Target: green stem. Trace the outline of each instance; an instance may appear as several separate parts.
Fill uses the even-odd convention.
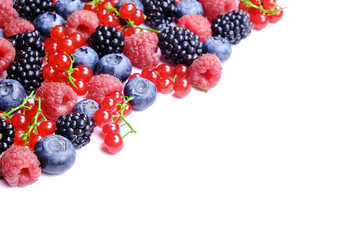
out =
[[[73,63],[74,65],[75,60],[73,55],[68,55],[71,61],[71,64],[69,69],[65,71],[67,74],[67,78],[68,80],[75,89],[78,89],[78,87],[76,86],[74,82],[76,81],[74,77],[72,77],[72,72],[73,74],[74,70],[78,70],[77,68],[73,68]]]
[[[194,84],[192,84],[192,88],[193,87],[206,93],[209,91],[203,88],[198,85]]]
[[[127,125],[130,129],[122,138],[124,138],[130,133],[136,133],[136,131],[126,119],[124,115],[125,107],[127,103],[133,99],[133,97],[126,97],[125,95],[125,101],[121,104],[119,103],[116,105],[120,106],[120,110],[119,113],[121,114],[113,115],[112,114],[113,122],[115,122],[120,119],[121,119],[126,123],[121,126]]]
[[[244,4],[252,8],[258,9],[261,10],[263,15],[268,14],[273,15],[278,14],[281,10],[282,12],[283,8],[281,6],[279,10],[264,9],[261,3],[261,0],[259,0],[259,6],[258,6],[254,4],[249,0],[241,0]]]

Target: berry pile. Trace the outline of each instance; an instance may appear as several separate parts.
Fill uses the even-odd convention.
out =
[[[97,127],[103,140],[101,149],[110,154],[116,154],[124,148],[124,137],[136,132],[127,118],[132,112],[145,110],[154,104],[159,94],[170,94],[177,98],[185,98],[193,88],[206,92],[218,85],[222,74],[222,63],[229,59],[233,46],[248,37],[252,30],[260,30],[269,23],[275,23],[281,19],[284,10],[273,0],[219,0],[92,0],[85,2],[81,0],[20,0],[14,1],[8,0],[0,5],[0,76],[6,76],[0,83],[0,177],[10,186],[25,186],[36,182],[42,172],[53,174],[61,174],[69,170],[75,163],[77,149],[85,147],[91,140],[94,131]]]

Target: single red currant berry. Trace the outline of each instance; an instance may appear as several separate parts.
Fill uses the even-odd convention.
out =
[[[141,9],[136,9],[135,13],[134,14],[131,18],[131,19],[134,23],[134,24],[138,26],[144,23],[145,19],[145,15],[144,15],[143,11],[139,10]]]
[[[89,82],[91,79],[93,75],[92,69],[89,66],[85,65],[79,65],[74,69],[74,73],[73,71],[72,76],[76,79],[81,79],[85,82]]]
[[[66,28],[62,25],[56,25],[56,26],[52,28],[50,34],[52,39],[56,40],[54,41],[59,41],[66,37],[67,33]]]
[[[93,118],[96,124],[101,128],[106,125],[110,124],[112,121],[112,116],[110,112],[106,109],[99,108],[94,114]]]
[[[173,77],[174,75],[174,68],[169,64],[164,64],[166,63],[162,64],[161,64],[156,67],[155,70],[161,77]]]
[[[40,135],[44,137],[45,136],[50,135],[54,133],[56,129],[56,124],[55,122],[51,120],[47,120],[40,123],[37,128]]]
[[[93,3],[92,4],[90,0],[89,2],[86,2],[84,6],[84,10],[93,11],[91,12],[97,13],[97,5]]]
[[[123,113],[124,117],[125,117],[129,116],[133,109],[130,103],[128,101],[124,106],[124,103],[121,103],[122,105],[123,106],[119,105],[117,106],[117,110],[120,114],[121,112],[123,107]],[[122,120],[118,121],[121,122],[121,121]]]
[[[266,16],[262,14],[256,14],[251,16],[250,20],[253,24],[253,29],[256,30],[261,30],[267,26],[268,22],[267,16]]]
[[[24,134],[24,130],[19,128],[15,128],[14,133],[15,131],[14,144],[17,145],[24,145],[24,140],[21,138],[25,135],[22,134]]]
[[[28,145],[30,149],[34,149],[35,146],[37,142],[43,138],[44,137],[38,134],[33,134],[33,136],[31,132],[30,136],[30,140],[29,145]]]
[[[248,5],[241,1],[239,4],[238,8],[240,9],[238,10],[242,10],[246,12],[249,8],[249,5]]]
[[[43,76],[44,80],[51,81],[55,81],[57,77],[58,72],[59,71],[55,69],[52,65],[48,64],[47,64],[43,66]]]
[[[57,78],[57,79],[53,81],[55,82],[66,82],[68,79],[68,74],[64,71],[58,71]]]
[[[180,78],[182,77],[187,78],[189,76],[190,72],[190,71],[189,67],[184,64],[179,64],[175,66],[174,71],[174,75],[177,75],[175,76]]]
[[[82,96],[86,94],[88,89],[87,85],[82,79],[78,79],[72,82],[75,84],[73,84],[68,81],[67,83],[75,92],[78,96]]]
[[[71,60],[69,56],[63,53],[59,53],[55,58],[55,68],[61,71],[65,71],[69,69],[71,65]]]
[[[155,83],[155,85],[158,91],[159,92],[163,94],[168,94],[172,92],[174,87],[173,85],[174,83],[172,78],[170,77],[160,77]]]
[[[28,120],[26,116],[24,114],[20,113],[16,113],[11,117],[10,122],[13,124],[14,128],[18,128],[25,129],[27,126]]]
[[[262,4],[264,9],[269,10],[273,9],[273,8],[276,4],[276,0],[264,0]]]
[[[68,38],[64,38],[60,40],[59,43],[58,51],[63,52],[69,54],[69,55],[74,53],[76,49],[75,45],[72,39]]]
[[[47,60],[48,64],[52,65],[53,67],[55,64],[57,55],[59,55],[59,53],[57,52],[49,52],[47,56]]]
[[[159,79],[160,76],[158,75],[154,69],[150,68],[147,68],[143,69],[141,73],[141,77],[145,78],[149,80],[154,83],[155,83],[157,79]]]
[[[127,37],[132,35],[143,31],[142,29],[130,27],[126,27],[128,28],[124,28],[122,31],[122,33],[125,34],[123,35]]]
[[[111,14],[105,14],[100,16],[99,15],[99,19],[102,24],[106,26],[116,27],[120,26],[120,22],[119,21],[116,17]]]
[[[109,110],[110,113],[114,112],[117,108],[116,100],[112,97],[110,96],[106,96],[102,101],[100,107],[101,105],[101,108]]]
[[[72,40],[74,44],[76,49],[81,47],[86,44],[86,40],[84,38],[80,33],[76,32],[72,33],[67,37]]]
[[[105,137],[107,134],[112,133],[120,133],[120,125],[116,123],[112,123],[108,125],[106,125],[102,128],[101,135],[103,137]]]
[[[182,98],[188,95],[190,92],[192,88],[192,86],[191,81],[186,78],[182,77],[180,78],[176,78],[174,85],[174,96],[181,98]]]
[[[109,96],[115,99],[116,102],[119,103],[123,100],[123,94],[121,92],[117,91],[110,93]]]
[[[51,38],[47,38],[44,42],[44,50],[46,53],[50,53],[57,52],[57,50],[59,43],[53,39]]]
[[[32,109],[26,109],[28,110],[24,113],[27,119],[28,119],[28,123],[30,123],[37,113],[38,111],[38,105],[34,105],[34,106],[30,108]],[[40,121],[43,119],[43,115],[41,114],[39,114],[37,120]],[[42,112],[45,116],[45,111],[42,107],[41,110]]]
[[[108,133],[104,138],[104,149],[110,153],[113,154],[115,154],[121,151],[122,150],[124,145],[123,142],[121,135],[118,133]]]
[[[121,18],[125,19],[125,20],[130,18],[135,14],[136,10],[136,6],[134,4],[130,3],[127,3],[123,5],[119,8],[119,13],[121,17]]]

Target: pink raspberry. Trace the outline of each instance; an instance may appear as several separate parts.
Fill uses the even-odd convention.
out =
[[[86,10],[81,10],[73,13],[69,16],[65,24],[65,26],[69,35],[76,32],[81,34],[84,39],[87,40],[100,24],[100,22],[96,14],[93,12]]]
[[[0,73],[8,68],[9,64],[14,61],[15,57],[15,50],[11,43],[11,42],[4,38],[0,38]]]
[[[111,75],[107,74],[100,74],[92,77],[88,84],[88,98],[92,99],[99,103],[100,104],[103,99],[111,93],[117,91],[122,93],[123,85],[119,79]]]
[[[51,120],[55,121],[62,115],[66,115],[72,111],[77,102],[77,95],[73,89],[69,86],[65,84],[58,82],[43,82],[40,88],[36,91],[36,96],[41,98],[41,104],[44,108],[45,112],[45,116]]]
[[[217,56],[213,54],[207,54],[203,55],[194,61],[190,67],[190,72],[189,79],[191,83],[196,85],[203,89],[208,90],[216,86],[220,79],[221,78],[222,68],[221,62]]]
[[[35,27],[28,21],[24,19],[20,18],[15,18],[17,19],[14,19],[5,25],[4,29],[4,33],[7,38],[13,35],[24,32],[28,30],[30,31],[34,31],[35,29]]]
[[[2,5],[3,4],[7,6],[13,6],[14,2],[13,0],[1,0],[3,1]]]
[[[14,144],[8,148],[0,158],[0,171],[2,175],[8,184],[13,187],[15,186],[22,187],[29,185],[37,181],[40,176],[41,172],[40,163],[37,158],[35,154],[27,148],[23,146],[18,146]]]
[[[189,15],[185,15],[178,20],[177,25],[179,26],[190,30],[200,37],[200,41],[204,42],[209,38],[212,36],[211,24],[208,19],[203,16],[199,15],[191,14]]]
[[[11,6],[13,5],[3,4],[1,2],[0,7],[0,28],[4,28],[5,25],[13,19],[18,18],[19,18],[19,15],[17,11]]]
[[[142,32],[134,34],[129,37],[125,37],[125,47],[123,53],[128,57],[131,62],[133,66],[143,69],[144,68],[157,66],[159,62],[159,56],[157,52],[158,37],[154,33],[146,31],[142,31]]]
[[[216,18],[219,14],[223,14],[227,12],[230,12],[237,9],[238,5],[236,0],[200,0],[201,5],[202,4],[204,11],[204,15],[211,21]]]

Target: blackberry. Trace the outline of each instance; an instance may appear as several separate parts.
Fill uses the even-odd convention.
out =
[[[63,136],[69,139],[76,149],[78,149],[86,145],[90,142],[90,137],[94,129],[94,121],[89,119],[87,115],[83,113],[75,112],[77,113],[68,113],[70,114],[60,116],[56,122],[56,126],[57,128],[55,133]]]
[[[203,44],[200,40],[199,36],[195,34],[188,29],[176,26],[177,27],[170,26],[170,27],[163,29],[158,35],[159,42],[158,45],[161,50],[162,55],[164,55],[165,59],[171,63],[175,65],[183,63],[184,64],[190,66],[194,60],[201,56],[203,52]]]
[[[0,121],[0,154],[2,153],[7,149],[13,144],[15,135],[14,128],[14,127],[11,123],[7,123],[7,121],[3,118],[1,118]]]
[[[212,22],[212,26],[213,36],[220,36],[224,38],[228,39],[231,44],[238,44],[241,40],[246,38],[250,33],[253,25],[248,16],[247,13],[242,10],[235,10],[224,14],[219,14]]]
[[[122,53],[123,50],[125,46],[124,35],[114,27],[108,26],[100,26],[96,28],[96,30],[90,37],[87,41],[88,45],[95,50],[98,54],[100,58],[104,56],[105,55],[112,53]]]
[[[17,52],[21,50],[27,51],[31,50],[39,52],[41,57],[45,57],[44,45],[41,41],[40,39],[40,35],[39,31],[36,30],[32,31],[27,30],[27,31],[13,35],[13,36],[9,37],[9,40],[13,45]]]
[[[54,10],[53,0],[17,0],[14,5],[14,7],[17,11],[19,14],[19,16],[28,20],[32,21],[38,16],[43,13],[48,12],[53,12]]]
[[[44,80],[42,76],[42,59],[40,54],[36,51],[27,51],[21,50],[16,53],[15,61],[10,64],[7,70],[8,78],[11,79],[17,80],[21,83],[28,94],[32,92],[32,91],[36,91]]]
[[[143,0],[144,9],[144,13],[146,17],[145,23],[153,28],[157,28],[160,25],[169,25],[174,20],[177,10],[175,3],[175,0]]]

